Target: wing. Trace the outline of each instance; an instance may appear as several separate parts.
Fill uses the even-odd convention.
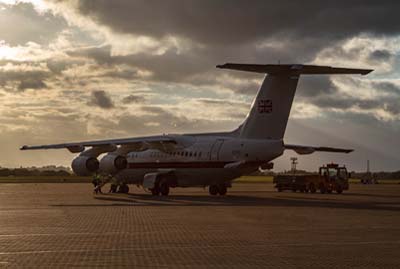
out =
[[[328,152],[345,153],[349,153],[353,151],[353,149],[334,148],[332,147],[320,147],[310,146],[298,145],[286,144],[284,145],[285,149],[288,149],[293,150],[297,153],[301,155],[310,154],[315,152],[316,151]]]
[[[183,140],[176,136],[168,136],[166,135],[162,136],[141,137],[133,138],[113,139],[105,140],[101,140],[80,142],[76,142],[44,145],[34,146],[23,145],[19,150],[30,150],[53,149],[60,149],[67,148],[71,153],[76,153],[84,151],[86,147],[100,147],[115,146],[119,145],[124,146],[129,146],[133,150],[143,150],[151,148],[163,150],[167,150],[172,147],[178,147],[183,146],[187,140],[187,138]]]

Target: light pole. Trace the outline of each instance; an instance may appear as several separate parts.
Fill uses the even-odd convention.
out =
[[[291,169],[294,174],[296,171],[296,167],[298,163],[297,160],[299,159],[296,157],[292,157],[290,158],[291,162]]]

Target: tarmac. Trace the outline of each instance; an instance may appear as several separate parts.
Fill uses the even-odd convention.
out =
[[[102,268],[283,268],[400,268],[400,185],[367,185],[351,184],[351,190],[343,194],[311,194],[285,192],[277,193],[272,184],[234,184],[226,197],[212,197],[202,188],[172,189],[169,197],[154,197],[131,185],[131,194],[113,194],[93,195],[91,184],[0,184],[0,267],[21,268],[64,268],[79,267]]]

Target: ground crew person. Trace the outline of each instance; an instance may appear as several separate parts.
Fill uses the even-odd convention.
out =
[[[95,188],[94,187],[94,192],[95,194],[102,193],[101,186],[102,188],[102,183],[101,178],[99,174],[95,174],[93,177],[93,178],[92,182]]]

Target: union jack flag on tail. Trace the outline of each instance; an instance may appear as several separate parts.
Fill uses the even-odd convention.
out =
[[[258,112],[261,113],[272,113],[272,101],[270,100],[263,100],[263,99],[258,101]]]

